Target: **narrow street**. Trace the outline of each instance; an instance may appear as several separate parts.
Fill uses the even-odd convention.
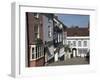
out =
[[[65,65],[76,65],[85,64],[89,64],[88,60],[87,62],[85,58],[70,58],[72,59],[68,59],[65,61],[59,61],[48,64],[47,66],[52,66]]]

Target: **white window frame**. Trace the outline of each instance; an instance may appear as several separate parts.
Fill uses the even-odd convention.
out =
[[[36,55],[35,50],[35,48],[33,46],[31,49],[32,50],[32,54],[28,53],[33,56],[34,54],[34,58],[32,56],[31,59],[36,59],[35,58],[35,53]],[[34,48],[34,52],[33,49]]]
[[[42,58],[40,57],[44,57],[44,47],[43,49],[39,49],[39,52],[38,50],[36,54],[36,45],[30,45],[30,61],[36,60]],[[32,53],[33,55],[32,51],[32,48],[34,48],[34,60],[32,57]],[[37,58],[36,56],[37,53]],[[40,47],[39,46],[39,48],[40,48]],[[42,47],[41,46],[41,48],[42,48]],[[40,54],[40,55],[39,56],[39,54]]]

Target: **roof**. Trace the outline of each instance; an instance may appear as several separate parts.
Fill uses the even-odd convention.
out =
[[[67,27],[63,22],[59,20],[57,16],[54,16],[55,19],[62,24],[64,29],[68,28]]]
[[[67,32],[67,36],[89,36],[89,28],[87,27],[83,28],[75,27],[70,27],[72,28],[67,28],[65,31]]]

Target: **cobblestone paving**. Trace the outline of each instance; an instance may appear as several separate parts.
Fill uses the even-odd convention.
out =
[[[87,62],[85,58],[70,58],[72,59],[68,59],[65,61],[59,61],[48,64],[47,66],[51,66],[64,65],[72,65],[85,64],[89,64],[88,60]]]

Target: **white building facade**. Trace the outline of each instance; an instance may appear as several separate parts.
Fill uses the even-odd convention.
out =
[[[70,31],[67,31],[66,42],[65,43],[66,45],[69,45],[70,48],[71,49],[71,57],[86,57],[88,52],[89,53],[90,50],[90,37],[89,37],[89,31],[87,27],[86,29],[83,29],[83,32],[82,32],[82,29],[78,29],[78,30],[74,29],[73,27],[74,31],[72,30],[72,33],[71,33],[71,30]],[[74,33],[72,34],[72,33]],[[75,31],[76,30],[76,31]],[[84,30],[85,30],[85,31]],[[71,34],[70,34],[71,33]]]
[[[87,36],[83,37],[85,36],[80,36],[82,37],[66,37],[66,44],[69,45],[72,51],[72,56],[75,57],[86,57],[88,52],[89,52],[90,48],[89,44],[90,46],[90,38]]]

